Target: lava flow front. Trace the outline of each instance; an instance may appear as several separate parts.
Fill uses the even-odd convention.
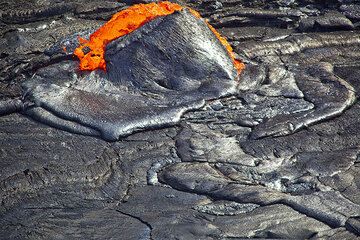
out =
[[[79,38],[80,46],[73,52],[80,60],[80,70],[90,70],[101,69],[106,70],[106,64],[104,56],[106,45],[110,42],[116,39],[132,32],[146,23],[151,21],[158,17],[169,15],[175,12],[183,9],[183,7],[177,4],[166,1],[164,2],[134,5],[116,14],[106,23],[91,35],[89,40]],[[211,31],[212,31],[222,44],[227,50],[236,68],[239,74],[244,67],[244,64],[237,60],[230,45],[211,25],[206,22]],[[194,10],[189,9],[194,16],[201,18],[200,14]]]

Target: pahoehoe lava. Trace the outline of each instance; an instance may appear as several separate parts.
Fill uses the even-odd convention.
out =
[[[106,0],[6,0],[0,4],[0,239],[148,239],[152,240],[195,239],[268,239],[357,240],[360,235],[360,103],[360,4],[358,0],[315,1],[311,0],[184,0],[176,2],[200,13],[208,21],[191,16],[185,11],[155,19],[130,34],[107,43],[106,54],[107,70],[81,71],[74,50],[79,47],[79,37],[88,39],[118,13],[142,3],[156,2],[147,0],[122,1]],[[247,64],[238,81],[231,63],[231,57],[209,29],[207,22],[227,39],[238,59]],[[205,40],[212,46],[191,42],[192,38]],[[89,50],[85,43],[80,45],[84,53]]]
[[[77,62],[70,62],[66,65],[53,65],[40,69],[31,80],[24,84],[25,93],[25,99],[30,107],[25,110],[26,114],[47,124],[75,132],[88,135],[101,135],[104,139],[112,141],[140,130],[170,125],[179,121],[182,114],[187,111],[202,107],[206,100],[214,99],[234,93],[237,84],[238,73],[228,52],[202,19],[197,18],[186,9],[169,15],[157,18],[131,33],[113,41],[107,45],[105,55],[107,66],[107,72],[98,71],[81,73],[77,71]]]

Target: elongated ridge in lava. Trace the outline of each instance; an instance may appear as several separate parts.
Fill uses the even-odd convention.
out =
[[[80,59],[80,70],[90,70],[101,69],[106,70],[106,63],[104,57],[106,45],[116,39],[132,32],[146,23],[151,21],[158,17],[169,15],[175,12],[183,9],[183,7],[175,3],[165,1],[163,2],[134,5],[117,13],[106,23],[91,35],[89,40],[79,38],[80,46],[74,50],[74,54]],[[235,59],[235,55],[232,48],[225,38],[223,37],[206,21],[209,28],[227,50],[230,57],[233,60],[234,66],[237,70],[239,74],[245,67],[243,63]],[[188,8],[191,13],[198,18],[201,18],[200,14],[195,10]]]

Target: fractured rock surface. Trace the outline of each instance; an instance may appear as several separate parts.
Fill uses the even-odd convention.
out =
[[[170,45],[157,30],[182,29],[176,23],[184,23],[182,31],[188,31],[186,13],[158,20],[131,35],[115,41],[108,46],[108,59],[126,65],[128,69],[113,69],[112,74],[99,72],[83,73],[77,71],[77,61],[70,56],[77,43],[77,36],[87,36],[126,5],[147,1],[93,1],[73,0],[64,2],[50,1],[9,1],[0,4],[0,59],[0,239],[252,239],[358,239],[360,235],[360,106],[358,100],[360,88],[360,4],[356,1],[276,1],[213,0],[181,2],[199,11],[228,39],[246,68],[235,85],[231,59],[217,59],[224,55],[220,46],[210,44],[204,54],[184,62],[182,66],[172,65],[170,61],[184,58],[167,49],[164,54],[153,50]],[[165,117],[176,116],[162,120],[176,125],[162,125],[143,131],[143,125],[130,126],[128,132],[119,130],[119,121],[131,120],[148,119],[160,113]],[[155,74],[143,80],[140,75],[131,75],[130,69],[145,66],[157,73],[170,63],[179,78],[173,78],[169,68],[165,75]],[[215,68],[213,80],[204,78],[205,68]],[[146,58],[151,55],[157,62],[136,62],[137,57]],[[188,40],[178,48],[197,45]],[[181,115],[175,115],[182,109],[194,109]],[[202,32],[205,39],[214,37]],[[205,26],[198,24],[198,33]],[[204,63],[203,58],[214,60]],[[168,112],[164,108],[176,110]]]

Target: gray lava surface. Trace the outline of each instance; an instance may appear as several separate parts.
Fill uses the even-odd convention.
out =
[[[334,0],[328,1],[296,0],[227,0],[183,1],[179,3],[197,9],[231,44],[238,57],[247,67],[238,78],[227,53],[204,23],[185,11],[155,20],[129,35],[114,41],[107,46],[106,59],[109,64],[108,71],[79,72],[77,59],[72,56],[79,36],[87,37],[118,11],[136,3],[150,1],[76,0],[14,1],[0,1],[0,239],[269,239],[358,239],[360,234],[360,105],[358,100],[360,88],[360,3],[355,0]]]

